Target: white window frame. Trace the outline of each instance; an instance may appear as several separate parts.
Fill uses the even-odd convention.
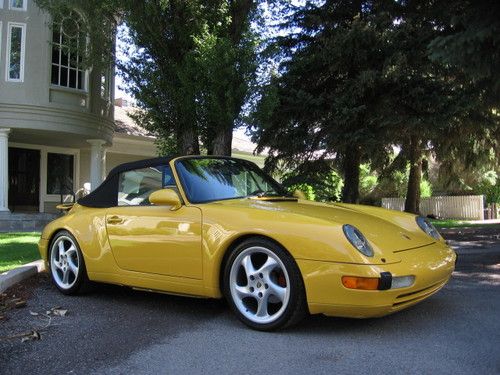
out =
[[[20,83],[24,82],[25,58],[26,31],[26,23],[8,22],[7,29],[8,29],[7,34],[6,60],[6,72],[5,77],[6,81],[11,82],[16,82]],[[20,79],[11,79],[9,75],[10,71],[11,44],[11,36],[13,27],[18,27],[22,29],[21,46],[20,69]]]
[[[13,7],[12,4],[12,0],[7,0],[8,2],[8,6],[10,10],[21,11],[27,11],[27,4],[28,0],[23,0],[23,6],[19,8],[20,7]],[[1,1],[3,0],[0,0]]]
[[[88,69],[82,69],[81,66],[80,56],[77,55],[77,68],[70,68],[70,58],[68,54],[68,66],[62,64],[62,55],[63,49],[68,46],[62,45],[62,38],[63,30],[62,23],[59,27],[59,32],[60,38],[58,42],[54,42],[53,37],[53,30],[52,32],[51,43],[51,47],[50,74],[49,72],[50,79],[50,83],[51,87],[60,88],[67,90],[73,90],[78,92],[87,93],[89,84],[88,79]],[[81,71],[83,75],[82,78],[82,88],[74,87],[69,86],[70,78],[70,70],[76,70],[76,83],[78,87],[78,72]],[[68,86],[61,85],[61,71],[63,68],[67,69],[67,80]],[[52,83],[52,67],[56,66],[58,71],[58,84]],[[53,50],[55,46],[58,48],[59,54],[59,58],[57,64],[52,61]],[[80,47],[77,40],[77,52]],[[78,14],[83,20],[79,13]]]

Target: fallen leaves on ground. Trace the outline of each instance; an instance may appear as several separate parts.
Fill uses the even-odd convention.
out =
[[[29,310],[29,313],[31,316],[36,317],[41,320],[45,322],[44,326],[33,328],[29,331],[24,332],[12,335],[0,337],[0,340],[6,340],[20,338],[22,343],[29,341],[40,340],[42,336],[41,336],[40,332],[44,331],[48,329],[52,323],[53,317],[65,317],[68,312],[69,311],[58,306],[52,308],[44,313]]]
[[[32,341],[36,340],[40,340],[41,338],[41,336],[39,332],[34,330],[28,334],[22,337],[21,342]]]
[[[22,308],[26,306],[27,305],[27,301],[18,297],[11,297],[4,294],[1,299],[0,302],[0,313],[3,313],[11,309],[16,308]]]
[[[51,310],[53,314],[53,315],[62,317],[66,316],[66,315],[68,311],[69,310],[63,309],[53,309]]]

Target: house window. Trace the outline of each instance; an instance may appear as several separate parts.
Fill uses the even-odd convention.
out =
[[[27,0],[8,0],[9,2],[9,9],[15,10],[19,10],[26,11],[27,9]],[[3,0],[0,0],[1,1]]]
[[[23,82],[24,76],[24,66],[25,44],[25,35],[26,25],[17,23],[8,23],[7,50],[6,79],[5,80],[15,82]]]
[[[71,11],[68,15],[63,17],[60,21],[54,22],[53,27],[52,50],[51,83],[54,85],[81,90],[85,90],[85,79],[86,73],[83,67],[82,60],[82,51],[85,46],[85,39],[84,35],[81,31],[82,20],[78,13]]]
[[[74,156],[69,154],[49,153],[47,155],[47,194],[70,194],[73,192],[74,184]]]

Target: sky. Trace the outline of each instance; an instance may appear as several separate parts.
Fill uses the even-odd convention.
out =
[[[128,28],[125,26],[120,26],[118,29],[118,35],[116,43],[116,56],[117,60],[122,61],[127,60],[126,53],[124,52],[127,48],[131,48],[122,40],[122,36],[128,34]],[[115,98],[124,98],[130,101],[134,101],[133,97],[130,96],[124,89],[124,83],[122,79],[119,75],[117,71],[115,71]]]

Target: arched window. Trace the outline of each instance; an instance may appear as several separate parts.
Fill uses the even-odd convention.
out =
[[[83,19],[76,11],[68,11],[68,13],[60,17],[53,22],[51,83],[58,86],[81,90],[86,90],[86,72],[83,67],[83,52],[86,45],[86,39],[85,34],[82,30]]]

